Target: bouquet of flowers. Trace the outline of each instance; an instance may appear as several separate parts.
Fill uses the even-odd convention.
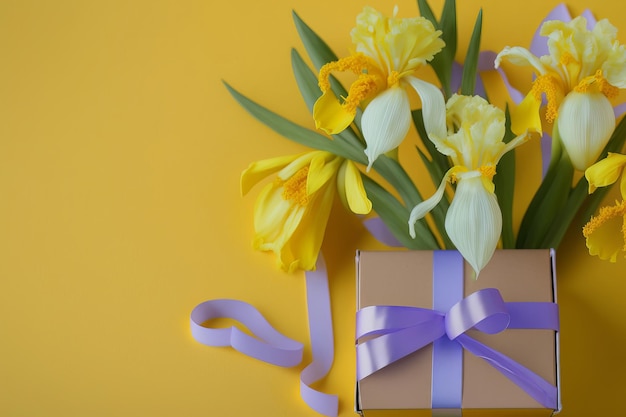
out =
[[[398,245],[411,249],[457,249],[479,274],[497,248],[557,248],[577,213],[590,220],[583,230],[591,254],[613,261],[624,248],[626,206],[624,201],[596,212],[609,186],[618,180],[626,163],[626,156],[619,154],[626,139],[626,124],[616,121],[622,110],[615,103],[620,89],[626,88],[626,48],[616,40],[616,28],[606,20],[596,22],[590,14],[570,19],[563,4],[544,22],[531,50],[520,46],[506,47],[497,54],[480,50],[482,12],[479,11],[463,64],[457,63],[457,29],[455,1],[446,0],[438,19],[425,0],[417,0],[420,16],[399,18],[397,7],[390,17],[368,6],[356,18],[356,26],[350,31],[353,53],[340,58],[295,12],[294,21],[314,70],[309,67],[298,51],[292,50],[292,66],[299,90],[315,121],[316,130],[297,125],[255,102],[226,84],[233,97],[253,116],[283,136],[312,149],[301,154],[254,162],[241,175],[242,194],[267,177],[276,176],[258,195],[254,213],[255,249],[275,252],[281,269],[314,271],[334,198],[339,198],[348,210],[360,216],[375,212],[374,224],[381,221]],[[546,171],[516,231],[513,220],[513,199],[515,184],[515,148],[540,139],[549,144],[542,154]],[[413,126],[421,137],[410,163],[423,163],[437,191],[425,199],[399,158],[399,147]],[[488,101],[489,90],[482,81],[479,72],[498,69],[511,95],[507,108],[499,108]],[[508,85],[501,63],[535,75],[529,92],[521,93]],[[419,77],[430,66],[438,81],[436,85]],[[411,109],[414,91],[422,108]],[[352,76],[347,88],[337,80]],[[621,179],[622,196],[626,195],[626,179]]]

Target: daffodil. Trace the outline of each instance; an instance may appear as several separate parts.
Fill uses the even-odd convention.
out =
[[[386,17],[371,7],[365,7],[362,13],[358,15],[356,25],[351,34],[355,49],[354,54],[323,66],[319,74],[319,84],[323,93],[314,106],[314,117],[317,127],[329,134],[338,134],[353,122],[359,106],[364,104],[365,108],[361,120],[361,128],[367,146],[365,152],[369,160],[368,169],[380,155],[398,147],[408,132],[412,119],[407,88],[412,87],[421,98],[426,129],[443,121],[445,108],[444,97],[437,87],[416,77],[414,72],[433,58],[445,45],[441,37],[441,31],[435,29],[432,23],[423,17],[397,18],[397,7],[392,17]],[[329,77],[333,71],[345,72],[349,70],[359,77],[350,87],[348,94],[340,103],[330,88]]]
[[[504,154],[527,140],[528,134],[524,133],[507,143],[503,142],[505,131],[505,115],[503,111],[491,105],[481,97],[453,95],[447,103],[447,133],[446,137],[428,136],[440,152],[450,157],[453,166],[448,170],[434,195],[413,208],[409,220],[409,233],[415,238],[415,222],[423,217],[437,205],[443,197],[448,181],[457,183],[456,190],[445,219],[445,230],[456,247],[478,274],[491,258],[499,240],[502,227],[502,215],[494,192],[495,186],[492,180],[496,172],[496,165]]]
[[[541,26],[540,35],[548,37],[549,54],[538,57],[523,47],[507,47],[497,55],[495,62],[496,69],[505,60],[517,65],[527,65],[534,68],[536,75],[531,90],[512,115],[512,129],[516,134],[530,126],[541,132],[541,122],[539,111],[542,104],[542,94],[547,99],[545,119],[550,123],[556,121],[559,135],[574,167],[582,171],[596,161],[615,128],[615,114],[610,100],[618,94],[618,90],[626,87],[626,48],[616,40],[617,29],[605,19],[597,22],[592,30],[588,30],[586,18],[579,16],[569,22],[547,21]]]
[[[615,262],[619,252],[626,254],[626,201],[626,177],[623,173],[626,162],[626,155],[610,153],[607,157],[591,166],[584,172],[589,184],[589,193],[594,192],[596,188],[611,185],[621,178],[620,183],[620,189],[622,198],[622,202],[616,201],[614,206],[601,207],[597,216],[592,217],[583,229],[583,234],[586,239],[587,246],[591,255],[597,255],[601,259]]]
[[[275,180],[264,187],[256,201],[254,212],[255,237],[253,243],[255,249],[275,252],[280,268],[290,272],[300,269],[313,271],[321,247],[332,205],[338,189],[342,199],[355,214],[367,214],[371,209],[371,204],[366,195],[358,168],[353,162],[324,151],[312,151],[303,154],[273,158],[252,163],[241,175],[241,191],[243,196],[257,183],[272,174],[276,174]]]

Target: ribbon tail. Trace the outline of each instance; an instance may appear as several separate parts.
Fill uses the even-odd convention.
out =
[[[560,331],[559,307],[556,303],[544,302],[506,302],[506,308],[510,315],[510,322],[507,329],[542,329]]]
[[[467,350],[473,354],[485,360],[522,389],[545,408],[557,409],[557,403],[558,393],[557,388],[533,372],[506,356],[496,351],[464,334],[455,339],[460,344]]]
[[[300,374],[300,386],[301,396],[307,405],[319,413],[331,417],[338,416],[338,396],[326,394],[313,389],[309,386],[326,376],[331,369],[334,358],[334,344],[332,320],[328,282],[326,267],[323,259],[320,254],[315,271],[306,272],[307,305],[309,324],[309,329],[313,360]]]

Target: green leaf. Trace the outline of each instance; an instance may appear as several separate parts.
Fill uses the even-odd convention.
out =
[[[366,163],[366,159],[363,153],[345,141],[339,140],[331,140],[325,136],[296,124],[256,103],[243,95],[226,83],[224,83],[230,93],[240,105],[254,117],[279,134],[286,138],[301,144],[312,148],[331,152],[339,156],[359,162]]]
[[[587,182],[583,178],[571,192],[564,207],[556,217],[548,230],[547,234],[541,242],[539,247],[548,248],[558,248],[563,238],[579,209],[587,197]]]
[[[452,68],[456,52],[457,41],[456,14],[456,6],[454,0],[446,0],[443,7],[441,21],[437,20],[432,10],[426,0],[418,0],[418,5],[421,15],[432,23],[435,28],[442,31],[442,38],[446,45],[443,50],[434,57],[430,63],[442,86],[445,97],[450,97],[451,93],[451,84]]]
[[[570,193],[574,170],[567,153],[563,150],[559,162],[549,169],[526,212],[521,224],[516,246],[518,248],[549,248],[553,246],[546,245],[546,239],[550,228],[554,227],[554,223],[561,221],[561,217],[565,217],[566,211],[571,209],[565,207]]]
[[[422,109],[412,111],[412,115],[413,121],[417,131],[427,151],[427,153],[431,160],[438,168],[443,173],[447,172],[451,167],[449,159],[446,155],[441,154],[436,148],[434,144],[429,140],[423,121]],[[435,186],[439,185],[436,181]]]
[[[366,175],[362,175],[364,187],[371,202],[374,210],[380,217],[391,232],[402,245],[410,249],[419,250],[434,250],[439,249],[437,242],[424,220],[416,222],[415,226],[417,238],[412,239],[408,232],[408,226],[409,210],[405,207],[391,194],[372,179]]]
[[[399,162],[385,155],[380,155],[373,165],[373,169],[377,172],[392,186],[397,190],[407,207],[411,208],[423,201],[422,197],[411,178]]]
[[[338,59],[335,54],[322,38],[317,35],[299,16],[294,10],[292,13],[295,25],[302,42],[313,64],[318,71],[325,64],[329,62],[335,61]]]
[[[292,69],[299,89],[310,113],[313,113],[313,106],[322,93],[320,89],[319,89],[317,76],[313,73],[304,61],[298,51],[292,48],[291,55]]]
[[[470,42],[465,60],[461,85],[461,94],[466,95],[473,95],[474,93],[476,81],[478,61],[480,49],[482,22],[482,9],[481,9],[476,20],[474,28]]]
[[[515,152],[515,148],[504,155],[500,160],[497,167],[497,173],[494,177],[495,191],[502,214],[502,240],[503,248],[507,249],[515,247],[515,240],[513,228],[513,207],[515,180],[515,169],[516,165]],[[508,105],[505,112],[506,116],[506,131],[504,141],[506,144],[516,137],[510,128],[510,117]]]
[[[439,27],[442,31],[442,38],[446,44],[445,49],[441,52],[447,55],[451,62],[454,61],[457,47],[457,20],[456,5],[454,0],[446,0],[444,4]]]
[[[439,28],[439,23],[434,14],[427,1],[428,0],[418,0],[418,8],[421,16],[422,16],[430,21],[431,21],[436,28]]]

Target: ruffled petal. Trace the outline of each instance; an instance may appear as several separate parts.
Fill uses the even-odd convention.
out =
[[[489,192],[483,187],[480,174],[476,172],[476,176],[464,176],[459,180],[453,200],[448,210],[445,221],[445,228],[448,235],[463,257],[468,261],[475,271],[477,276],[491,258],[496,248],[502,228],[502,215],[495,195]]]
[[[367,144],[365,151],[369,161],[368,170],[379,156],[398,147],[404,139],[410,127],[411,119],[410,105],[407,92],[402,87],[393,87],[386,90],[374,98],[365,109],[361,120],[363,135]]]
[[[589,184],[589,193],[593,193],[597,187],[604,187],[615,183],[622,173],[625,165],[626,165],[626,155],[623,155],[615,153],[609,153],[606,158],[592,165],[585,170],[585,176]]]
[[[241,194],[243,195],[247,194],[252,187],[268,176],[279,171],[291,163],[298,158],[306,154],[303,154],[296,155],[284,156],[257,161],[250,164],[247,169],[242,172],[240,180],[240,186]]]
[[[317,128],[330,135],[339,133],[347,128],[352,122],[355,116],[355,112],[349,111],[341,105],[341,104],[330,89],[321,95],[315,103],[313,109],[313,115],[315,122]]]
[[[362,180],[361,174],[356,165],[351,161],[345,160],[341,166],[339,171],[337,184],[340,197],[346,206],[355,214],[368,214],[372,208],[372,203],[368,198]]]
[[[563,101],[559,110],[559,115],[557,121],[561,139],[574,167],[579,170],[584,170],[595,162],[609,139],[615,127],[615,118],[612,106],[607,98],[601,93],[588,93],[570,92]]]

